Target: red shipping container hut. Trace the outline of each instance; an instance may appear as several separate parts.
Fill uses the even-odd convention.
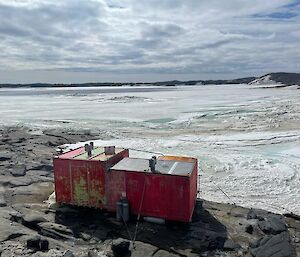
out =
[[[129,151],[125,149],[115,149],[114,154],[106,154],[104,147],[96,147],[92,150],[92,154],[90,157],[83,146],[79,148],[54,158],[53,162],[54,172],[56,202],[81,206],[100,208],[105,208],[106,204],[105,181],[105,175],[109,168],[125,157],[128,157]]]
[[[115,152],[105,153],[105,149],[101,147],[96,147],[89,155],[83,147],[79,148],[54,158],[54,169],[56,201],[61,203],[105,209],[109,211],[116,211],[116,204],[120,200],[121,196],[125,196],[130,206],[130,213],[137,215],[156,217],[171,220],[186,222],[191,221],[196,199],[197,191],[197,176],[198,168],[197,159],[188,157],[168,156],[160,156],[156,161],[155,170],[149,169],[149,159],[133,158],[129,158],[129,153],[128,149],[115,148]]]

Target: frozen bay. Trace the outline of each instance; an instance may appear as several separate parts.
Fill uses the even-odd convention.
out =
[[[165,87],[128,87],[78,88],[0,89],[0,125],[25,125],[36,129],[54,127],[100,130],[98,144],[109,144],[169,154],[177,154],[190,155],[199,158],[200,176],[200,196],[209,200],[227,202],[232,201],[242,206],[262,208],[277,212],[294,212],[300,214],[300,128],[300,108],[299,99],[300,91],[295,88],[261,88],[244,85],[217,85],[219,86]],[[220,189],[227,193],[230,199],[223,194]],[[141,153],[131,151],[136,155]]]

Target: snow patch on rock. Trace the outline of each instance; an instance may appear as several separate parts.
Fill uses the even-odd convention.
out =
[[[277,82],[273,80],[272,81],[271,75],[266,75],[264,76],[263,76],[252,81],[247,84],[252,85],[262,86],[260,85],[273,87],[275,86],[282,85],[282,84]]]

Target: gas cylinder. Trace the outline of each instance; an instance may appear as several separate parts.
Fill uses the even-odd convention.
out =
[[[128,222],[129,220],[130,211],[129,208],[129,203],[127,199],[125,198],[126,199],[122,199],[122,213],[124,222]]]
[[[123,217],[122,219],[123,215],[123,206],[121,198],[118,202],[117,200],[116,207],[116,218],[118,221],[122,221]]]

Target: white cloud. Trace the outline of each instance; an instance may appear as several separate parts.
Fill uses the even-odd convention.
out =
[[[51,76],[44,75],[44,81],[52,81],[54,71],[65,72],[65,81],[80,81],[84,72],[89,72],[95,80],[101,81],[104,75],[106,79],[111,74],[111,80],[134,79],[134,73],[138,79],[144,75],[145,80],[173,79],[174,74],[180,74],[183,79],[231,77],[259,74],[272,71],[296,71],[299,67],[300,50],[297,46],[297,38],[299,38],[300,6],[289,0],[228,0],[224,1],[216,0],[125,0],[121,1],[111,0],[63,0],[59,1],[41,0],[0,0],[0,68],[8,81],[18,80],[20,83],[24,77],[16,77],[17,71],[22,75],[26,70],[33,80],[38,73],[47,74],[47,70],[51,70]],[[284,16],[279,18],[273,13],[279,13]],[[293,13],[285,18],[284,13]],[[10,71],[13,78],[8,80]],[[72,77],[68,71],[72,70]]]

